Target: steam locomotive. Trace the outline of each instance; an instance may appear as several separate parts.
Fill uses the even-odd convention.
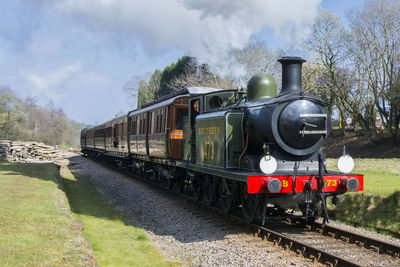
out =
[[[278,96],[276,83],[273,77],[265,73],[257,73],[248,81],[247,90],[226,90],[202,87],[189,87],[146,104],[141,108],[97,126],[81,130],[82,153],[125,168],[137,176],[159,182],[169,189],[191,195],[194,199],[204,202],[208,205],[215,205],[227,213],[240,210],[244,219],[249,223],[256,221],[263,223],[270,217],[295,216],[288,210],[301,210],[301,217],[309,221],[322,216],[325,222],[329,221],[326,205],[326,198],[331,196],[333,204],[338,202],[337,196],[350,191],[363,191],[363,175],[350,173],[354,166],[354,162],[350,156],[344,154],[339,160],[339,172],[327,171],[324,157],[321,151],[330,133],[330,117],[326,108],[327,104],[317,97],[304,92],[301,83],[301,72],[304,59],[297,57],[282,57],[279,61],[282,65],[282,87]]]

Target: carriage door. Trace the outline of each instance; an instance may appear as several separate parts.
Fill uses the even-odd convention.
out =
[[[144,116],[146,116],[145,118],[146,128],[145,132],[146,136],[146,155],[150,156],[149,141],[150,128],[152,124],[152,112],[146,112]]]
[[[127,150],[129,154],[131,150],[130,149],[130,134],[131,134],[133,130],[133,126],[132,117],[129,117],[128,115],[127,128],[127,132],[126,134]]]
[[[118,124],[115,122],[114,121],[112,128],[113,129],[112,132],[112,138],[113,146],[115,149],[118,148],[118,143],[119,145],[118,138]]]

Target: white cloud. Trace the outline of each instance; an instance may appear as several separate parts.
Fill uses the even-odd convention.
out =
[[[59,99],[63,97],[64,92],[59,89],[63,87],[63,83],[67,82],[74,74],[78,73],[82,69],[82,65],[80,62],[76,62],[76,63],[64,66],[57,70],[53,72],[42,75],[26,72],[24,75],[28,84],[28,88],[31,90],[33,95],[40,96],[44,96],[53,101],[57,103]]]
[[[242,70],[228,63],[225,57],[228,50],[245,46],[251,36],[266,27],[273,29],[275,34],[285,36],[288,44],[295,44],[308,34],[306,25],[311,22],[316,13],[320,0],[228,0],[98,0],[60,0],[54,1],[44,0],[0,1],[0,7],[8,11],[0,19],[0,84],[5,84],[17,92],[20,97],[33,96],[39,99],[40,104],[46,104],[49,99],[65,110],[67,114],[77,120],[82,120],[87,122],[102,121],[115,114],[115,109],[130,108],[126,103],[126,96],[121,89],[130,76],[154,71],[155,68],[162,69],[184,54],[195,56],[202,62],[207,62],[219,70],[219,74],[233,74]]]
[[[321,0],[283,0],[279,1],[273,0],[253,0],[249,1],[237,0],[165,0],[161,1],[157,0],[136,1],[128,0],[101,0],[97,1],[61,0],[56,6],[79,21],[83,21],[88,27],[101,31],[107,30],[111,32],[120,31],[140,42],[142,46],[148,53],[163,52],[173,47],[184,51],[190,55],[196,56],[200,62],[206,62],[221,70],[226,67],[224,59],[226,52],[233,48],[243,48],[254,33],[258,32],[265,27],[271,27],[277,36],[286,36],[287,45],[299,44],[309,33],[309,25],[317,13],[317,9]]]

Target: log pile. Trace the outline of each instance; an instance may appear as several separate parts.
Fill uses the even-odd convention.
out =
[[[0,156],[12,162],[54,162],[62,159],[61,151],[56,147],[47,145],[43,143],[35,142],[24,142],[4,140],[0,140]]]

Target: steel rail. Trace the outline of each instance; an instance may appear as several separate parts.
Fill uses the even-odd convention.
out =
[[[193,204],[201,207],[228,218],[233,221],[251,229],[253,233],[262,239],[270,242],[300,254],[315,261],[332,266],[364,266],[355,262],[322,250],[314,246],[307,244],[263,226],[255,224],[248,224],[240,217],[233,214],[226,213],[214,206],[209,206],[203,202],[194,200],[191,196],[183,193],[178,193],[171,190],[166,190],[165,186],[150,179],[145,179],[135,176],[124,168],[90,157],[88,158],[102,165],[123,173],[144,183],[154,185],[160,192],[183,199]],[[365,248],[374,250],[380,254],[386,254],[396,259],[400,257],[400,246],[388,243],[377,239],[354,233],[328,225],[323,225],[319,223],[307,224],[318,233],[337,239],[345,239],[347,243],[354,244]],[[292,222],[286,226],[295,226]],[[295,221],[300,222],[297,218]]]
[[[344,259],[340,257],[325,251],[321,250],[317,247],[306,244],[285,235],[264,227],[257,225],[252,225],[250,226],[259,231],[258,235],[264,239],[269,240],[273,240],[276,244],[293,251],[298,252],[304,257],[307,257],[322,263],[328,264],[332,266],[343,266],[356,267],[363,266],[353,261]]]
[[[382,241],[381,240],[347,231],[331,225],[323,225],[319,223],[314,223],[312,226],[319,230],[322,234],[326,235],[330,235],[335,238],[346,239],[346,242],[356,244],[365,248],[370,249],[376,250],[378,253],[392,256],[394,258],[400,258],[400,246]]]

